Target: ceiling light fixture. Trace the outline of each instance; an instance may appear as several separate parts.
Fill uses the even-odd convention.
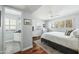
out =
[[[52,6],[49,6],[49,19],[52,19],[53,17]]]

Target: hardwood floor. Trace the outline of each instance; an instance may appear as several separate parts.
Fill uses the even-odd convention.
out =
[[[34,41],[39,40],[40,40],[40,36],[36,37],[33,37],[33,48],[23,51],[16,52],[15,54],[49,54],[45,51],[35,43],[34,42]]]
[[[15,53],[16,54],[47,54],[47,52],[45,51],[40,47],[34,43],[33,44],[33,48],[32,48],[28,50],[22,51]]]

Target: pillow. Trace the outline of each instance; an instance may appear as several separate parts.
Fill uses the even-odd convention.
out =
[[[66,30],[65,34],[66,36],[70,36],[70,35],[73,30]]]
[[[75,29],[71,34],[70,36],[73,37],[79,37],[79,29]]]

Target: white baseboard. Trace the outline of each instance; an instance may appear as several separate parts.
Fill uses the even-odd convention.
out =
[[[31,46],[25,48],[21,51],[27,50],[33,47],[32,44]],[[0,51],[0,54],[3,54],[3,51]],[[10,53],[10,52],[9,51],[9,53]]]
[[[27,50],[33,47],[32,44],[31,46],[25,48],[21,51]]]

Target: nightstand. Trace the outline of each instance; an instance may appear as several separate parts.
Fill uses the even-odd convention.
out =
[[[32,37],[33,41],[38,40],[39,40],[41,36],[34,36]]]

